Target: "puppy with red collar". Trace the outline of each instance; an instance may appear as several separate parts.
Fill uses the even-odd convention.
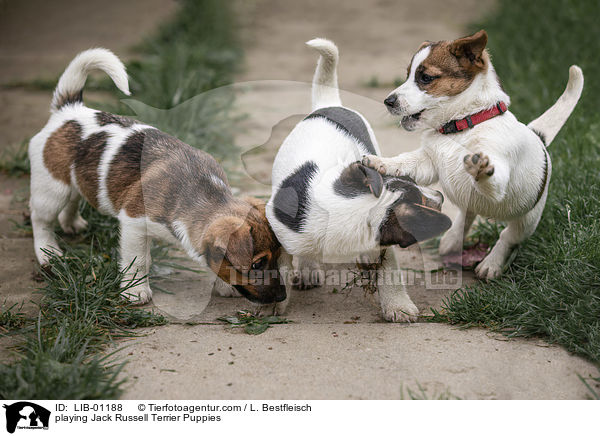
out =
[[[461,251],[465,237],[475,217],[479,215],[505,221],[507,225],[493,249],[476,268],[477,276],[484,279],[499,278],[511,250],[535,232],[545,205],[551,172],[551,162],[546,149],[567,119],[577,103],[583,89],[583,75],[580,67],[572,66],[569,71],[569,80],[565,91],[555,104],[542,115],[528,125],[521,124],[508,109],[510,99],[501,86],[486,49],[487,33],[482,30],[472,35],[452,41],[424,42],[409,63],[407,81],[390,93],[384,102],[391,114],[401,117],[401,124],[407,131],[422,130],[421,147],[417,150],[389,158],[365,156],[362,163],[376,169],[382,174],[411,176],[419,184],[426,185],[439,182],[447,198],[460,209],[460,213],[441,240],[439,250],[442,256]]]
[[[151,300],[152,291],[146,278],[131,285],[134,277],[141,278],[147,276],[150,263],[150,239],[156,238],[179,244],[192,259],[206,263],[219,278],[229,283],[249,300],[263,304],[281,301],[286,297],[285,287],[275,275],[265,273],[277,271],[280,246],[266,219],[264,203],[255,198],[234,199],[223,169],[214,158],[154,128],[131,119],[88,108],[82,102],[82,90],[89,72],[96,69],[106,72],[122,92],[129,95],[127,75],[124,66],[112,52],[101,48],[83,51],[73,60],[60,78],[52,100],[50,119],[44,128],[32,138],[28,149],[31,166],[31,194],[30,205],[36,257],[42,266],[48,263],[50,252],[61,255],[53,230],[56,219],[67,234],[83,230],[87,224],[78,211],[79,199],[83,198],[102,213],[116,217],[120,223],[120,266],[126,272],[123,280],[124,296],[139,304]]]

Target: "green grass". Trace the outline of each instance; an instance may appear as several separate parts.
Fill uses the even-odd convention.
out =
[[[157,35],[141,44],[138,49],[143,56],[142,61],[130,63],[127,67],[130,78],[133,103],[128,103],[129,108],[134,108],[137,118],[175,136],[190,145],[208,152],[221,161],[227,161],[237,156],[231,128],[236,119],[232,111],[234,100],[232,90],[225,88],[211,92],[207,91],[230,84],[241,63],[242,51],[237,38],[235,16],[231,10],[231,2],[220,2],[216,0],[184,0],[175,19],[161,27]],[[121,106],[121,112],[126,110]]]
[[[244,310],[236,312],[236,315],[219,317],[218,320],[228,324],[230,328],[243,328],[246,333],[252,335],[258,335],[264,333],[271,325],[278,324],[284,324],[292,322],[280,316],[256,316],[248,311]]]
[[[25,140],[18,144],[10,146],[3,150],[0,154],[0,172],[13,176],[22,176],[30,173],[30,165],[28,157],[28,140]]]
[[[27,319],[13,306],[0,312],[0,334],[24,334],[23,343],[15,349],[16,359],[0,365],[0,399],[100,399],[119,398],[124,380],[120,374],[124,363],[106,352],[116,338],[136,336],[135,328],[165,324],[167,320],[162,316],[133,306],[121,298],[120,284],[123,274],[118,265],[118,224],[115,219],[100,215],[88,205],[84,205],[81,212],[90,225],[82,235],[59,241],[65,255],[51,258],[51,269],[40,271],[44,282],[40,289],[39,318]],[[160,28],[156,35],[139,46],[141,60],[128,65],[134,100],[128,105],[135,108],[139,119],[153,124],[195,146],[215,154],[217,158],[225,159],[234,152],[232,129],[223,128],[234,120],[231,112],[232,96],[226,92],[193,98],[215,87],[229,83],[240,62],[241,53],[235,37],[235,29],[229,4],[213,0],[184,0],[173,20]],[[23,144],[0,159],[0,171],[16,174],[29,172],[25,148]],[[164,260],[168,251],[161,245],[152,250],[153,263],[171,267],[180,267]],[[98,89],[108,89],[106,79],[91,83]],[[42,80],[32,84],[41,88],[51,86],[54,81]],[[127,106],[105,107],[119,113],[130,111]]]
[[[500,2],[493,16],[476,25],[473,29],[485,28],[489,35],[489,48],[497,71],[512,100],[511,110],[525,123],[535,118],[555,102],[564,89],[570,64],[580,64],[585,76],[585,87],[579,104],[549,149],[553,165],[549,196],[542,219],[534,235],[521,245],[511,266],[501,279],[490,283],[477,283],[457,292],[445,301],[443,313],[436,313],[437,320],[491,327],[515,336],[541,336],[600,364],[600,227],[598,219],[600,208],[600,112],[597,107],[600,90],[600,64],[597,59],[600,48],[600,28],[597,24],[600,8],[597,1],[576,1],[554,0],[539,2],[520,1]]]

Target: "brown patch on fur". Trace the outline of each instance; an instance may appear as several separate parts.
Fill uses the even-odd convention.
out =
[[[417,68],[415,75],[415,80],[419,88],[434,96],[452,96],[462,93],[470,86],[477,74],[486,71],[489,63],[489,56],[485,50],[485,46],[487,42],[487,34],[482,30],[470,36],[451,41],[443,41],[430,45],[430,52],[427,58]],[[429,83],[425,83],[419,80],[424,75],[432,76],[434,80]]]
[[[47,140],[43,152],[43,158],[45,166],[53,177],[69,185],[71,184],[71,165],[74,159],[76,147],[80,143],[82,130],[80,124],[74,121],[69,121],[53,132]]]
[[[99,177],[98,170],[98,166],[105,148],[108,135],[106,132],[98,132],[91,135],[83,141],[80,141],[75,151],[74,162],[75,175],[79,189],[84,198],[96,209],[98,205]]]

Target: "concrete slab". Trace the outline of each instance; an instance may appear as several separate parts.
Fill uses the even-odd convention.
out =
[[[407,388],[415,390],[418,382],[430,398],[447,392],[464,399],[586,399],[586,387],[577,379],[577,374],[586,375],[595,373],[595,366],[558,348],[533,340],[507,340],[481,329],[461,330],[446,325],[432,324],[398,325],[390,324],[314,324],[299,322],[294,324],[274,326],[258,337],[220,326],[190,326],[172,325],[146,331],[148,336],[134,340],[120,354],[130,360],[124,371],[130,378],[124,397],[128,399],[400,399]]]

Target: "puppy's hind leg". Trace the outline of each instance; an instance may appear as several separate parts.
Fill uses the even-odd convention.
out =
[[[475,272],[478,278],[490,280],[500,277],[502,273],[507,259],[514,248],[533,234],[541,218],[544,208],[547,194],[547,190],[535,207],[525,215],[508,223],[507,227],[502,231],[498,240],[492,250],[476,268]]]
[[[119,217],[121,234],[120,237],[120,269],[124,274],[121,284],[122,290],[121,295],[125,298],[136,304],[144,304],[150,301],[152,297],[152,291],[149,285],[148,275],[150,267],[151,258],[150,253],[151,242],[148,236],[145,219],[133,219],[125,217]]]
[[[82,218],[79,212],[79,202],[81,197],[77,191],[73,189],[69,200],[64,208],[60,213],[58,217],[59,223],[63,231],[67,234],[74,234],[84,230],[87,226],[87,221]]]
[[[62,251],[59,249],[54,230],[55,221],[60,212],[68,202],[71,192],[71,186],[52,178],[45,168],[39,167],[37,169],[33,158],[32,163],[30,207],[34,241],[35,253],[39,263],[42,267],[48,263],[50,256],[48,250],[59,256],[62,255]]]

